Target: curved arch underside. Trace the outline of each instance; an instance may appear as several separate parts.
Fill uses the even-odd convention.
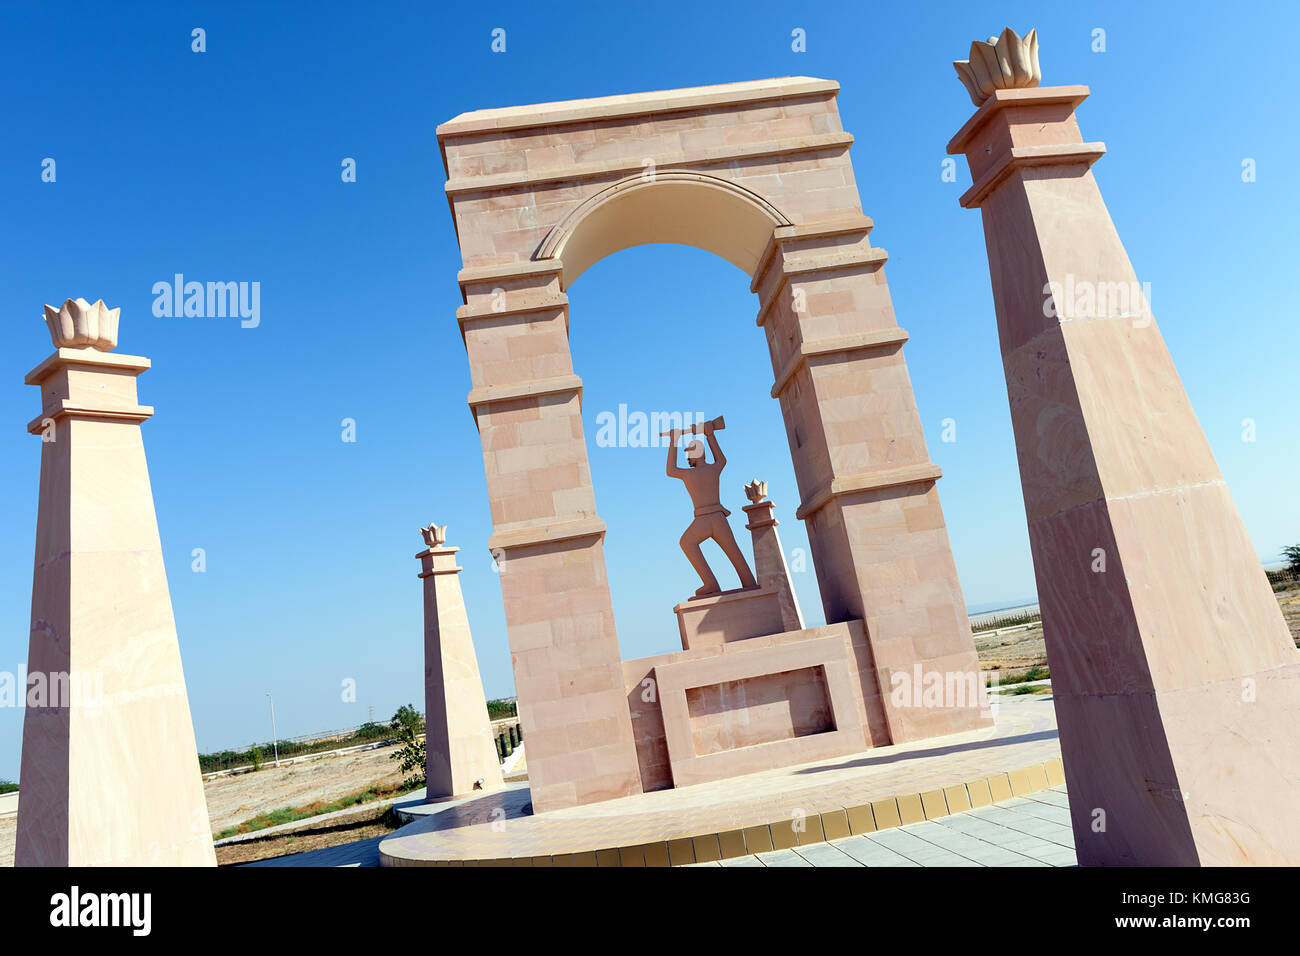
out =
[[[776,227],[791,224],[787,217],[759,195],[725,180],[703,174],[662,172],[650,179],[638,174],[613,185],[584,202],[558,224],[539,249],[537,258],[559,258],[563,264],[562,287],[566,289],[589,267],[606,256],[632,246],[657,243],[670,243],[696,247],[717,254],[752,277]]]

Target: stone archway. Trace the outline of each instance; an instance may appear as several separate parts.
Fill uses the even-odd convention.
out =
[[[930,462],[902,351],[907,334],[897,326],[883,272],[886,254],[868,243],[872,222],[863,215],[835,100],[839,84],[812,78],[787,78],[466,113],[437,128],[463,261],[459,320],[471,368],[470,406],[480,433],[494,529],[490,545],[503,567],[501,579],[522,721],[529,729],[528,760],[534,807],[540,811],[632,794],[655,769],[655,741],[634,730],[605,571],[602,522],[596,510],[581,420],[582,384],[570,363],[567,289],[588,266],[616,250],[653,241],[693,244],[727,258],[750,276],[773,367],[772,395],[781,405],[826,619],[840,629],[855,714],[838,716],[841,729],[852,726],[858,749],[974,728],[986,722],[975,699],[930,706],[897,705],[889,698],[894,674],[960,674],[978,681],[978,665],[935,486],[940,470]]]

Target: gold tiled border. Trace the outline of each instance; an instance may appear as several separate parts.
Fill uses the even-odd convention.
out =
[[[1060,758],[1049,762],[1000,773],[925,792],[899,795],[852,807],[837,808],[803,818],[798,826],[793,819],[784,819],[757,826],[636,845],[569,854],[511,859],[452,861],[400,861],[400,865],[467,866],[665,867],[715,861],[751,854],[845,838],[982,807],[1066,783]]]

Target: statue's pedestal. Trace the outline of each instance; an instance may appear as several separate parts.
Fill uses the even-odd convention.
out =
[[[783,623],[781,594],[775,586],[725,591],[712,596],[688,599],[673,607],[678,619],[683,650],[687,650],[733,642],[749,638],[780,633],[786,629]]]

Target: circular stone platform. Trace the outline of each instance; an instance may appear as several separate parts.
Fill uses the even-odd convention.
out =
[[[382,866],[441,865],[645,866],[702,862],[862,833],[957,812],[1063,783],[1052,699],[1047,695],[1000,696],[994,728],[869,750],[852,756],[532,815],[526,785],[445,804],[403,807],[404,815],[422,816],[379,844]]]

